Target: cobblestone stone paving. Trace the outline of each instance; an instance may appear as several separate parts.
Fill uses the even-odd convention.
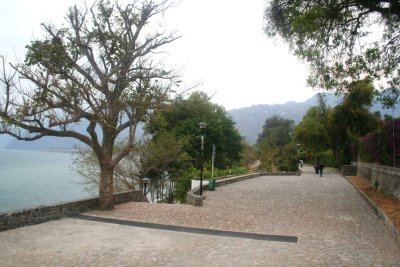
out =
[[[302,176],[260,177],[216,188],[213,192],[204,192],[206,199],[203,207],[195,207],[187,205],[177,205],[142,203],[129,203],[117,206],[114,211],[90,211],[87,215],[119,219],[194,227],[276,235],[298,236],[298,243],[287,243],[175,232],[67,218],[38,225],[16,229],[0,233],[0,266],[400,266],[400,250],[380,219],[374,214],[366,203],[347,180],[335,173],[327,171],[322,178],[313,173],[311,168],[306,167]]]

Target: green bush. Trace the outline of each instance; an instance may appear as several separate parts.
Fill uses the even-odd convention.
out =
[[[315,158],[318,159],[319,159],[319,161],[323,163],[325,167],[332,167],[336,168],[337,166],[333,151],[332,150],[328,150],[324,152],[322,152],[315,154]]]
[[[385,121],[382,127],[373,132],[368,133],[365,137],[360,138],[359,143],[359,156],[362,161],[370,163],[375,163],[388,166],[393,166],[395,161],[397,166],[400,161],[400,154],[394,153],[396,151],[400,151],[400,118],[398,118],[393,121]]]
[[[249,170],[243,167],[237,167],[235,166],[230,169],[220,169],[214,168],[214,169],[213,177],[216,178],[231,175],[239,175],[249,173]],[[212,175],[212,172],[210,167],[206,167],[203,171],[203,178],[206,179],[210,179]],[[192,179],[200,179],[200,170],[196,170],[193,174],[194,174]]]
[[[232,175],[239,175],[246,174],[250,172],[249,170],[243,167],[236,167],[232,168]]]
[[[186,174],[187,175],[184,175],[176,181],[176,188],[175,186],[176,194],[176,200],[177,200],[182,203],[185,203],[186,201],[186,196],[188,191],[190,191],[191,187],[191,181],[192,177],[191,176]]]
[[[286,154],[286,155],[279,158],[275,164],[275,165],[279,171],[293,172],[298,171],[298,161],[297,156],[290,155]]]
[[[186,198],[187,192],[191,190],[191,180],[200,180],[200,170],[192,168],[181,176],[176,182],[176,200],[182,203],[186,203]],[[239,175],[249,173],[247,169],[243,167],[234,167],[231,169],[214,169],[214,178],[226,176],[231,175]],[[203,179],[211,179],[211,168],[203,168]]]

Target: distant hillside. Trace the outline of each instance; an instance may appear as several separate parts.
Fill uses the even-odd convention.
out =
[[[13,140],[14,139],[10,136],[4,134],[0,134],[0,149],[4,148],[9,142]]]
[[[271,105],[265,104],[255,105],[248,107],[226,111],[236,123],[236,126],[240,133],[248,143],[255,144],[259,133],[261,133],[266,118],[277,115],[293,120],[297,125],[301,120],[309,108],[317,105],[317,95],[314,95],[313,97],[303,102],[288,102],[284,104],[277,104]],[[327,105],[333,107],[340,103],[340,99],[336,97],[333,93],[326,94]],[[375,104],[371,109],[371,111],[380,111],[382,115],[385,114],[391,114],[391,112],[383,109],[380,104]],[[398,108],[394,116],[400,116],[400,110]]]
[[[4,135],[0,135],[0,148],[22,150],[70,150],[76,145],[83,146],[83,143],[73,138],[67,137],[44,137],[34,141],[20,141],[7,135],[2,134]],[[78,125],[76,128],[77,131],[86,134],[84,125]],[[138,127],[137,132],[137,138],[141,139],[143,135],[142,127]],[[126,131],[121,133],[121,138],[125,138],[127,135]]]
[[[71,150],[74,145],[80,144],[80,142],[73,138],[63,137],[64,138],[56,137],[44,137],[34,141],[19,141],[13,138],[5,147],[6,149],[25,150]]]
[[[227,111],[228,115],[232,117],[240,133],[248,143],[253,144],[255,143],[259,133],[261,133],[266,118],[270,117],[274,115],[278,115],[295,121],[296,124],[300,122],[308,109],[313,106],[317,105],[317,95],[303,102],[289,102],[282,104],[269,105],[267,104],[255,105],[248,107],[237,109]],[[0,135],[0,148],[15,149],[30,150],[71,149],[74,144],[81,144],[73,138],[66,138],[46,137],[32,142],[18,141],[6,135]],[[333,107],[337,105],[341,100],[332,93],[327,95],[326,93],[327,105]],[[371,111],[380,111],[382,115],[385,114],[391,114],[391,111],[383,110],[380,104],[376,103],[371,109]],[[396,118],[400,116],[400,106],[395,113]],[[79,126],[79,131],[85,132],[84,124]],[[140,139],[143,133],[140,128],[138,131],[138,136]]]
[[[3,147],[7,149],[24,150],[72,150],[73,146],[80,143],[79,141],[73,138],[67,137],[53,137],[47,136],[34,141],[20,141],[14,138],[10,138],[12,139]],[[85,133],[86,131],[87,123],[82,123],[80,124],[76,124],[73,129],[81,133]],[[0,139],[1,141],[1,134]]]

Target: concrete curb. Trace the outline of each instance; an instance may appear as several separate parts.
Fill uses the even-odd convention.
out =
[[[392,223],[390,219],[381,208],[378,207],[375,202],[368,197],[362,190],[358,188],[348,176],[342,176],[349,181],[360,194],[366,201],[369,206],[370,206],[380,219],[382,219],[385,225],[395,240],[398,245],[400,246],[400,234],[393,223]]]

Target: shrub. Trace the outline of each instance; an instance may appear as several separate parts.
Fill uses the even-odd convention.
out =
[[[250,172],[249,170],[243,167],[239,167],[235,166],[230,169],[220,169],[214,168],[214,170],[213,177],[216,178],[231,175],[238,175],[245,174]],[[206,179],[210,179],[212,175],[212,173],[211,168],[207,166],[203,171],[203,178]],[[200,170],[195,170],[192,176],[194,177],[191,179],[196,179],[196,180],[200,179]]]
[[[389,166],[393,166],[395,159],[397,167],[400,163],[400,119],[396,119],[395,121],[385,121],[382,127],[373,132],[369,133],[365,136],[359,139],[359,156],[362,161],[370,163],[376,163]]]
[[[176,200],[182,203],[184,203],[186,202],[186,198],[187,192],[189,192],[191,188],[191,183],[192,177],[191,173],[186,173],[176,181],[176,188],[175,186],[176,194]]]
[[[315,158],[318,159],[319,159],[319,161],[323,163],[325,167],[337,167],[337,166],[333,151],[332,150],[328,150],[324,152],[322,152],[315,154]]]
[[[200,170],[192,168],[181,176],[176,182],[176,200],[182,203],[186,203],[186,198],[187,192],[191,191],[191,180],[200,180]],[[234,167],[230,169],[214,169],[214,178],[226,176],[231,175],[236,175],[245,174],[249,172],[246,168],[242,167]],[[203,168],[203,179],[211,179],[211,168]]]
[[[373,163],[380,163],[379,153],[378,144],[378,136],[377,132],[370,132],[372,133],[368,133],[365,137],[360,138],[359,144],[359,155],[362,160],[363,161]]]
[[[277,162],[276,161],[276,166],[279,171],[293,172],[298,171],[298,161],[297,156],[291,155],[286,154],[286,156],[279,158]]]

